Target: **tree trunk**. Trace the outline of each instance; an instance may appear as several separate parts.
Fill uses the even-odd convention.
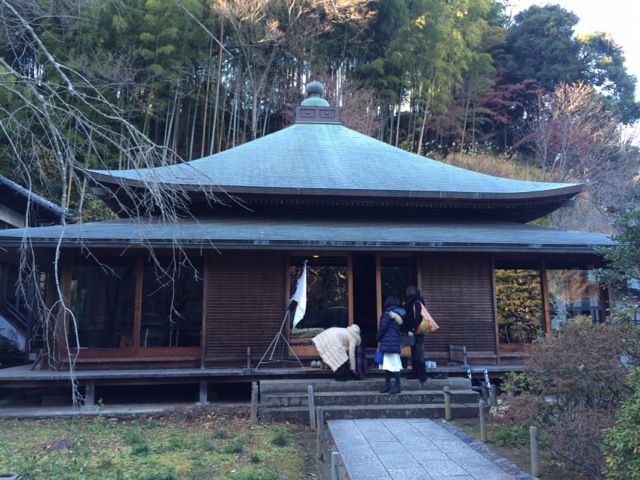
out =
[[[212,72],[210,59],[212,58],[213,54],[213,38],[210,43],[209,53],[209,57],[207,61],[206,86],[205,91],[204,105],[202,125],[201,139],[200,158],[204,157],[205,147],[207,139],[207,127],[209,107],[209,101],[211,85]],[[215,115],[214,117],[214,123],[215,121]]]
[[[217,127],[221,81],[221,73],[223,54],[223,47],[220,42],[218,58],[218,63],[216,79],[216,89],[214,105],[213,122],[211,132],[210,155],[214,153],[214,147],[216,143],[216,134],[219,140],[217,151],[221,150],[223,134],[223,127],[224,123],[222,117],[220,124],[220,132],[217,134]],[[221,16],[220,23],[221,21],[221,39],[223,38],[224,32],[224,20]],[[224,116],[224,109],[222,109],[221,115]]]

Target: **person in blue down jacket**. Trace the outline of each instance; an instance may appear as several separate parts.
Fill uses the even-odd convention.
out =
[[[385,301],[383,308],[384,310],[380,320],[376,339],[380,344],[380,350],[383,354],[383,361],[381,367],[385,372],[385,384],[379,393],[384,393],[397,394],[401,392],[401,374],[402,366],[400,354],[401,348],[400,327],[403,322],[403,318],[406,312],[403,308],[399,307],[400,299],[395,296],[390,296]],[[391,379],[392,375],[395,379],[395,385],[391,388]]]

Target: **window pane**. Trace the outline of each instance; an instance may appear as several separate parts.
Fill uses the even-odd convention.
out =
[[[502,345],[511,344],[516,345],[529,344],[544,333],[542,299],[540,281],[540,273],[536,270],[510,270],[496,269],[496,298],[498,319],[499,339]]]
[[[317,328],[344,327],[348,326],[348,270],[346,257],[322,257],[316,258],[292,257],[289,270],[291,290],[291,296],[294,292],[301,274],[304,261],[308,259],[307,270],[307,303],[305,315],[297,325],[296,329]]]
[[[602,322],[599,286],[591,272],[587,270],[547,270],[551,323],[552,329],[556,332],[562,325],[580,317],[595,322]]]
[[[101,257],[96,259],[75,258],[72,273],[70,307],[78,327],[79,347],[84,348],[115,348],[132,346],[135,282],[135,264],[133,259],[125,259],[118,257]],[[76,339],[73,318],[69,319],[69,346],[74,347],[78,346]]]
[[[407,257],[383,257],[381,261],[382,304],[390,295],[396,295],[401,301],[405,298],[406,288],[410,285],[415,284],[414,259]]]
[[[159,347],[200,346],[202,319],[203,283],[201,274],[202,270],[202,262],[196,263],[190,263],[158,258],[157,263],[148,262],[145,266],[143,272],[143,284],[140,341],[140,347]]]

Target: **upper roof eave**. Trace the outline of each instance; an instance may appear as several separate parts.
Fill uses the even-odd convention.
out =
[[[581,184],[524,181],[486,175],[450,165],[397,148],[337,124],[323,123],[297,123],[287,128],[214,155],[178,164],[148,169],[124,170],[87,170],[86,174],[95,182],[106,187],[112,186],[116,196],[120,185],[145,189],[155,182],[182,188],[187,192],[202,190],[232,194],[255,193],[274,195],[331,195],[365,197],[477,199],[531,199],[563,196],[568,199],[583,190]]]
[[[429,200],[526,200],[530,201],[556,199],[569,199],[581,193],[584,184],[560,184],[555,188],[533,191],[493,192],[471,191],[439,191],[402,189],[398,190],[388,189],[377,189],[321,188],[289,187],[269,187],[234,185],[217,186],[213,185],[199,186],[201,185],[173,183],[172,188],[191,193],[205,192],[217,194],[238,196],[245,195],[295,197],[300,200],[306,197],[336,197],[356,199],[371,199],[375,198]],[[146,189],[149,182],[142,180],[118,177],[112,174],[89,170],[85,172],[93,182],[102,186],[111,185],[125,186],[134,189]]]

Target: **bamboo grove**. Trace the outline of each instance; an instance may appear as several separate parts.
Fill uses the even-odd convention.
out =
[[[344,125],[418,154],[443,157],[453,152],[516,152],[551,170],[560,148],[569,149],[552,135],[540,135],[540,125],[550,125],[563,88],[591,100],[591,118],[605,145],[620,145],[617,126],[634,123],[640,115],[635,96],[636,79],[626,71],[624,53],[609,33],[575,34],[578,16],[555,5],[532,7],[514,16],[507,1],[481,0],[125,0],[0,0],[0,172],[60,203],[81,215],[92,208],[82,194],[86,188],[77,172],[84,168],[134,168],[180,162],[213,154],[289,126],[308,80],[324,82],[330,104],[341,106]],[[612,159],[612,150],[604,150],[599,158]]]

